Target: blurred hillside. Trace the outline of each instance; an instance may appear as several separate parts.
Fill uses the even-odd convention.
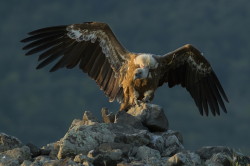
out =
[[[221,0],[199,1],[195,0],[181,1],[148,0],[140,1],[129,0],[123,1],[108,0],[104,1],[98,0],[77,0],[73,1],[61,0],[52,1],[48,0],[39,1],[23,0],[0,1],[0,16],[1,20],[0,33],[0,121],[0,131],[18,137],[24,142],[30,142],[40,145],[54,141],[61,137],[73,119],[81,117],[84,110],[93,111],[95,115],[99,116],[102,107],[108,107],[112,111],[118,110],[119,105],[115,103],[109,103],[108,100],[96,84],[78,69],[68,70],[63,70],[53,73],[48,72],[49,68],[41,70],[35,70],[37,63],[37,56],[25,57],[22,49],[23,45],[19,41],[26,36],[27,32],[40,28],[48,26],[77,23],[88,21],[101,21],[109,24],[120,41],[129,50],[135,52],[147,52],[161,55],[173,50],[187,43],[192,44],[201,50],[212,65],[229,97],[230,102],[227,106],[229,113],[223,114],[219,117],[201,117],[192,99],[184,89],[177,87],[170,89],[165,86],[159,89],[153,102],[162,106],[166,111],[170,124],[170,128],[181,132],[185,141],[183,145],[190,149],[196,149],[201,146],[208,145],[223,145],[232,147],[250,154],[250,90],[249,86],[250,78],[250,54],[250,41],[249,37],[250,27],[250,1],[244,0],[235,1],[231,0]]]

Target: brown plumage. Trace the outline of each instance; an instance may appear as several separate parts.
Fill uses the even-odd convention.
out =
[[[80,69],[94,79],[104,93],[109,97],[110,101],[118,100],[121,104],[120,110],[127,110],[132,106],[141,102],[148,102],[152,100],[156,89],[166,83],[170,88],[179,84],[187,89],[193,98],[201,114],[204,112],[207,116],[210,108],[213,115],[220,115],[220,108],[227,112],[226,108],[224,104],[224,100],[228,102],[227,97],[219,81],[209,63],[201,54],[198,50],[191,45],[186,45],[174,51],[162,56],[150,54],[140,54],[127,51],[118,41],[108,25],[104,23],[92,22],[85,23],[51,27],[36,30],[29,33],[30,36],[20,41],[29,43],[23,49],[28,51],[25,55],[30,55],[40,52],[38,60],[42,62],[36,67],[39,69],[47,65],[60,58],[50,71],[52,72],[64,67],[71,69],[78,65]]]

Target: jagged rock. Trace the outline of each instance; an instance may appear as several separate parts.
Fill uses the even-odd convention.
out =
[[[141,161],[133,161],[129,163],[125,162],[118,163],[117,166],[145,166],[145,163]],[[147,166],[149,166],[148,164]]]
[[[169,159],[164,157],[159,159],[152,157],[154,158],[150,158],[146,160],[142,160],[138,161],[137,160],[133,160],[129,162],[124,161],[120,163],[117,164],[117,166],[167,166],[167,159]]]
[[[116,166],[118,162],[120,162],[122,158],[122,151],[119,149],[104,149],[98,148],[94,150],[89,151],[88,157],[92,159],[94,165],[103,166],[109,165],[110,166]]]
[[[75,162],[70,158],[61,159],[61,160],[56,159],[52,159],[48,156],[39,156],[37,157],[36,157],[34,162],[33,163],[32,162],[30,166],[79,166],[79,164]]]
[[[31,165],[34,166],[32,165],[36,166],[45,165],[49,165],[49,163],[53,163],[57,161],[57,159],[52,159],[48,156],[39,156],[35,158],[34,163],[33,161]]]
[[[224,165],[215,161],[209,160],[208,160],[203,164],[206,166],[231,166],[229,165]]]
[[[166,131],[168,132],[158,133],[156,133],[151,135],[151,141],[149,145],[148,146],[153,148],[154,149],[158,150],[161,154],[161,156],[171,156],[171,154],[173,154],[182,150],[183,148],[184,150],[183,144],[182,146],[181,141],[178,136],[177,138],[176,135],[179,132],[174,132],[170,130]],[[180,135],[179,133],[178,135]]]
[[[175,135],[178,140],[182,145],[183,143],[183,138],[180,132],[171,130],[166,131],[168,132],[163,132],[162,135],[165,139],[166,138],[170,136]]]
[[[109,124],[101,123],[100,124],[90,125],[85,125],[73,126],[60,141],[59,146],[59,151],[57,157],[60,159],[67,157],[71,157],[81,153],[86,154],[91,150],[97,147],[102,143],[109,142],[113,142],[115,137],[115,136],[109,129]]]
[[[137,151],[136,154],[137,155],[135,157],[139,160],[147,160],[156,159],[160,159],[161,156],[159,151],[152,149],[144,145],[142,146],[140,146]]]
[[[99,123],[98,119],[95,117],[93,115],[90,111],[85,111],[83,115],[83,116],[82,120],[78,119],[74,119],[70,127],[70,129],[74,127],[74,126],[87,125],[93,125]]]
[[[148,143],[148,146],[159,151],[161,153],[164,151],[165,147],[165,141],[161,135],[162,134],[157,135],[159,134],[155,135],[151,135],[151,140],[149,145]]]
[[[13,158],[5,154],[1,153],[0,154],[0,166],[19,166],[20,165],[18,159]]]
[[[127,157],[130,151],[133,147],[131,144],[119,143],[114,142],[112,143],[104,143],[99,146],[96,150],[104,152],[109,152],[113,150],[117,150],[117,149],[121,150],[122,154],[122,156]]]
[[[242,166],[240,165],[244,166],[247,165],[245,166],[250,166],[250,156],[246,156],[238,152],[234,151],[233,156],[233,163],[236,165]]]
[[[1,140],[0,149],[0,166],[14,166],[18,165],[25,166],[65,166],[69,165],[74,166],[111,166],[115,165],[122,166],[173,166],[184,165],[189,166],[194,165],[198,166],[203,165],[211,166],[232,165],[245,165],[250,164],[250,158],[238,153],[231,149],[226,147],[204,147],[196,151],[195,153],[186,151],[182,145],[183,141],[182,135],[178,132],[170,130],[159,132],[152,131],[149,126],[145,127],[149,122],[156,121],[160,112],[156,113],[157,117],[153,115],[153,119],[148,118],[153,114],[152,110],[162,110],[156,106],[148,104],[144,104],[146,109],[139,110],[143,105],[142,103],[141,106],[137,106],[133,109],[138,109],[135,117],[125,112],[120,112],[116,115],[116,119],[113,124],[107,111],[103,111],[104,117],[109,119],[103,120],[107,123],[101,123],[89,112],[85,112],[82,120],[74,120],[71,125],[68,131],[63,138],[58,141],[39,148],[32,144],[22,145],[21,141],[14,137],[1,133],[0,136]]]
[[[54,161],[53,163],[45,165],[48,166],[56,166],[54,165],[59,166],[79,166],[79,164],[75,162],[70,158],[66,158],[66,159]]]
[[[28,146],[30,150],[31,156],[33,158],[38,156],[41,155],[41,150],[36,146],[33,144],[29,143],[25,145]]]
[[[32,164],[32,162],[28,160],[24,160],[22,164],[20,165],[23,166],[31,166]]]
[[[83,124],[86,125],[93,125],[97,123],[99,123],[98,119],[95,117],[93,115],[90,111],[85,111],[83,117]]]
[[[213,154],[211,158],[206,160],[205,164],[207,165],[205,166],[212,166],[210,165],[217,166],[226,166],[230,165],[245,166],[250,166],[250,158],[242,154],[235,151],[231,150],[232,153],[225,152],[225,151]],[[221,148],[223,147],[219,147],[217,148]]]
[[[88,162],[89,164],[93,162],[94,161],[90,158],[86,156],[88,155],[79,154],[74,157],[74,162],[79,163],[85,163],[85,166]]]
[[[159,106],[154,104],[144,103],[139,104],[141,105],[137,105],[131,108],[126,112],[137,118],[141,121],[143,125],[147,127],[150,131],[155,132],[162,132],[168,130],[168,120],[164,113],[163,109]]]
[[[3,151],[14,149],[12,148],[17,148],[23,146],[22,142],[17,138],[13,136],[10,136],[4,133],[0,133],[0,152],[5,152]]]
[[[186,151],[182,151],[182,152],[177,153],[173,156],[169,158],[167,162],[167,166],[184,166],[182,165],[187,166],[200,166],[201,164],[201,160],[198,154]]]
[[[109,113],[108,109],[106,108],[102,108],[101,112],[103,121],[105,123],[114,123],[115,119],[115,114],[113,113]]]
[[[124,130],[114,130],[115,135],[115,142],[129,144],[136,146],[140,146],[149,144],[151,140],[150,133],[146,130],[135,130],[137,129],[123,127],[123,129]],[[122,126],[115,126],[121,128],[122,128]]]
[[[133,128],[145,130],[148,128],[144,127],[140,119],[137,118],[131,115],[124,111],[120,111],[115,115],[115,119],[114,123],[122,125],[126,125],[126,126],[128,125],[133,127]]]
[[[57,142],[48,144],[45,146],[44,146],[40,149],[41,155],[47,155],[53,159],[56,159],[57,157],[57,155],[59,151],[60,146],[59,145],[60,142],[58,140]]]
[[[81,164],[83,164],[83,166],[94,166],[91,162],[87,161],[85,161]]]
[[[111,159],[109,152],[118,150],[119,153],[128,158],[131,153],[131,147],[135,147],[146,146],[150,149],[152,148],[158,152],[154,154],[162,154],[162,156],[168,156],[183,149],[183,147],[181,143],[182,139],[181,135],[177,132],[174,132],[170,130],[166,132],[156,133],[154,134],[146,130],[139,129],[127,124],[116,122],[118,123],[97,123],[93,125],[88,125],[81,123],[75,123],[75,120],[74,120],[69,130],[64,137],[60,140],[59,145],[59,151],[57,157],[60,159],[67,157],[72,157],[78,154],[82,153],[83,155],[87,155],[89,151],[94,150],[93,152],[99,151],[99,155],[94,156],[96,162],[108,156]],[[120,114],[128,114],[124,112]],[[106,148],[106,150],[102,149]]]
[[[218,154],[213,154],[213,155],[208,161],[207,159],[205,163],[207,166],[211,165],[220,166],[230,166],[232,161],[232,158],[228,155],[224,153],[216,153]]]
[[[25,146],[23,146],[19,148],[13,148],[15,149],[8,150],[4,152],[1,152],[2,158],[0,159],[11,158],[14,160],[17,160],[20,165],[24,160],[30,160],[31,158],[31,156],[29,147]]]
[[[196,153],[200,155],[201,159],[204,160],[210,159],[213,155],[219,153],[223,153],[231,157],[232,159],[233,155],[233,150],[227,147],[221,146],[205,146],[207,147],[203,147],[197,150]]]
[[[173,136],[168,136],[165,140],[165,148],[163,152],[162,151],[162,156],[171,156],[176,153],[184,149],[184,147],[183,146],[175,135],[171,135]]]
[[[183,142],[181,134],[179,132],[171,131],[173,130],[169,130],[166,132],[160,133],[156,133],[151,135],[151,143],[148,145],[151,147],[158,150],[161,154],[161,156],[165,157],[170,156],[171,156],[176,153],[182,151],[184,148],[181,142]]]

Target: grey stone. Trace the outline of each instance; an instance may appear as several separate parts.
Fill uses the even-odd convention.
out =
[[[0,153],[0,166],[19,166],[20,165],[18,160],[7,155],[2,153]]]
[[[106,108],[102,108],[101,112],[103,121],[105,123],[114,123],[115,119],[115,114],[113,113],[109,113],[109,110]]]
[[[39,156],[35,158],[34,159],[34,160],[32,164],[30,165],[33,166],[44,166],[44,165],[58,161],[57,159],[54,160],[52,159],[48,156]]]
[[[84,166],[94,166],[92,163],[88,161],[85,161],[81,164]]]
[[[92,163],[88,161],[85,161],[81,164],[84,166],[94,166]]]
[[[33,144],[29,143],[25,145],[28,146],[30,150],[31,156],[33,158],[38,156],[41,155],[41,150],[36,146]]]
[[[59,160],[52,162],[54,163],[49,163],[44,166],[79,166],[81,165],[75,162],[70,158],[66,158],[61,160],[57,161]]]
[[[58,142],[48,144],[45,146],[44,146],[40,149],[41,155],[47,155],[53,159],[56,159],[57,157],[57,155],[59,151],[60,145],[59,147],[60,141],[56,141]]]
[[[170,130],[168,130],[168,131],[161,134],[162,139],[163,137],[164,142],[164,146],[162,146],[163,142],[161,140],[160,145],[157,146],[159,147],[163,147],[163,150],[159,149],[162,153],[161,154],[161,155],[167,157],[167,156],[171,156],[177,153],[178,152],[182,151],[184,148],[184,147],[181,142],[182,140],[182,138],[180,134],[176,134],[179,132],[174,132]]]
[[[113,143],[104,143],[102,144],[98,147],[99,151],[109,151],[118,149],[121,150],[123,156],[128,156],[129,151],[130,151],[133,146],[131,144],[119,143],[111,142]]]
[[[204,147],[196,151],[196,153],[185,151],[183,145],[183,137],[179,132],[168,130],[163,132],[150,128],[148,122],[157,121],[157,117],[159,116],[159,112],[153,116],[149,110],[162,110],[157,106],[149,104],[144,104],[145,110],[141,109],[142,105],[136,106],[137,112],[132,115],[125,112],[119,112],[116,116],[116,120],[114,124],[110,118],[108,111],[103,111],[107,123],[101,123],[89,112],[85,112],[82,120],[74,120],[65,136],[61,140],[39,148],[31,144],[26,144],[29,146],[23,146],[21,142],[17,138],[3,134],[0,135],[1,141],[0,147],[2,151],[0,153],[0,166],[14,166],[18,165],[25,166],[64,166],[68,165],[75,166],[123,166],[177,166],[182,165],[191,166],[210,165],[208,166],[235,165],[246,165],[250,163],[249,157],[245,156],[226,147]]]
[[[165,142],[162,136],[157,134],[152,134],[151,136],[151,140],[149,145],[148,146],[159,151],[161,154],[165,149]]]
[[[131,126],[136,129],[148,130],[147,129],[147,128],[143,126],[143,125],[140,119],[139,119],[132,115],[127,113],[128,112],[123,111],[119,111],[115,116],[115,121],[113,122],[120,125]]]
[[[109,145],[109,143],[103,143],[105,144],[102,144],[98,147],[93,150],[92,150],[88,153],[88,157],[92,159],[93,159],[93,164],[96,165],[102,165],[106,163],[106,165],[115,165],[119,162],[121,161],[123,153],[121,149],[114,149],[117,147],[122,148],[122,145],[120,144],[114,144],[110,143],[112,145]]]
[[[232,159],[233,154],[233,150],[227,147],[221,146],[205,146],[207,147],[203,147],[197,150],[196,153],[200,155],[201,159],[204,160],[210,159],[213,155],[219,153],[223,153],[231,157]]]
[[[206,164],[209,165],[213,164],[214,165],[229,166],[231,165],[232,159],[231,157],[224,153],[216,153],[218,154],[213,154],[213,155],[210,159],[206,161]]]
[[[145,161],[155,159],[160,159],[161,156],[159,151],[152,149],[144,145],[139,147],[138,148],[136,154],[136,159],[141,160],[147,160]]]
[[[23,146],[23,147],[11,149],[1,153],[2,154],[9,157],[15,159],[16,161],[17,159],[20,165],[24,160],[29,160],[31,159],[31,155],[29,147],[25,146]]]
[[[129,163],[125,162],[118,163],[117,166],[149,166],[151,165],[146,164],[148,165],[144,164],[146,163],[142,161],[133,161]],[[155,164],[154,166],[156,166]]]
[[[83,163],[84,161],[88,161],[89,158],[85,155],[81,154],[79,154],[74,157],[74,161],[78,163]]]
[[[78,119],[74,119],[69,128],[70,129],[76,126],[87,125],[93,125],[99,123],[98,119],[95,117],[93,115],[90,111],[85,111],[83,115],[83,116],[82,120]]]
[[[93,125],[100,122],[99,121],[96,117],[93,116],[92,112],[88,111],[85,111],[83,117],[83,123],[86,125]]]
[[[232,161],[234,165],[241,165],[246,166],[244,165],[250,166],[250,156],[242,155],[244,154],[234,151],[233,156],[233,161]]]
[[[23,146],[22,142],[17,138],[13,136],[10,136],[4,133],[0,133],[0,152],[4,152],[4,151],[13,149],[19,147]]]
[[[175,135],[180,143],[183,144],[183,138],[180,132],[171,130],[167,130],[166,132],[161,132],[161,135],[165,138],[169,137],[170,136]]]
[[[160,159],[153,157],[152,159],[152,157],[146,160],[142,160],[138,161],[137,160],[133,160],[129,162],[124,161],[120,163],[117,164],[117,166],[168,166],[166,165],[167,163],[167,158],[160,158]]]
[[[205,160],[207,161],[203,164],[206,166],[231,166],[229,165],[224,165],[215,161],[209,160]]]
[[[127,113],[132,115],[139,119],[145,127],[146,126],[150,131],[157,132],[162,132],[168,130],[169,124],[168,125],[168,120],[164,113],[163,109],[159,106],[154,104],[144,103],[139,104],[141,105],[137,105],[131,108],[127,111]]]
[[[186,151],[184,151],[182,152],[176,153],[176,154],[168,159],[167,164],[169,166],[201,166],[202,163],[200,158],[198,154]]]
[[[206,160],[205,164],[208,166],[212,165],[219,166],[235,165],[240,166],[246,166],[250,165],[250,158],[238,152],[234,151],[233,150],[232,155],[224,152],[217,153],[212,155],[212,157],[210,159]]]
[[[79,119],[74,119],[72,122],[70,127],[68,128],[70,129],[76,126],[84,125],[84,121]]]
[[[33,166],[79,166],[81,165],[75,162],[70,158],[67,158],[59,160],[55,159],[51,159],[50,157],[46,156],[40,156],[36,157],[34,162],[30,165]]]
[[[23,166],[31,166],[32,164],[32,162],[28,160],[24,160],[22,164],[20,165]]]
[[[59,146],[59,151],[57,157],[60,159],[67,157],[71,157],[81,153],[86,154],[91,150],[97,147],[102,143],[109,142],[113,142],[115,137],[115,136],[109,129],[109,124],[101,123],[100,124],[90,125],[84,125],[76,126],[72,127],[60,141]]]
[[[116,166],[118,162],[117,160],[114,160],[110,158],[110,154],[111,156],[113,152],[113,150],[109,152],[103,152],[92,150],[88,153],[88,155],[87,156],[93,160],[93,165],[102,166]],[[120,156],[122,152],[120,150]],[[119,155],[115,155],[116,157]],[[114,153],[116,153],[115,151]]]
[[[113,131],[116,135],[115,138],[115,142],[129,144],[136,146],[140,146],[149,144],[150,142],[150,133],[146,130],[129,130],[129,128],[128,127],[127,131],[122,130],[118,132]]]

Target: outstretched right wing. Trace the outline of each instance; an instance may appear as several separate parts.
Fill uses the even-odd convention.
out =
[[[29,37],[22,40],[21,42],[28,42],[29,44],[22,48],[25,50],[29,50],[25,55],[30,55],[41,52],[38,60],[42,62],[36,67],[39,69],[51,63],[60,57],[60,60],[54,65],[50,71],[55,71],[61,68],[65,67],[70,69],[78,65],[81,70],[89,75],[93,79],[95,80],[100,87],[111,100],[122,98],[121,88],[119,85],[119,71],[123,64],[127,63],[128,53],[119,42],[107,24],[95,22],[88,22],[80,24],[74,24],[66,26],[61,26],[49,27],[33,31],[29,33]]]

